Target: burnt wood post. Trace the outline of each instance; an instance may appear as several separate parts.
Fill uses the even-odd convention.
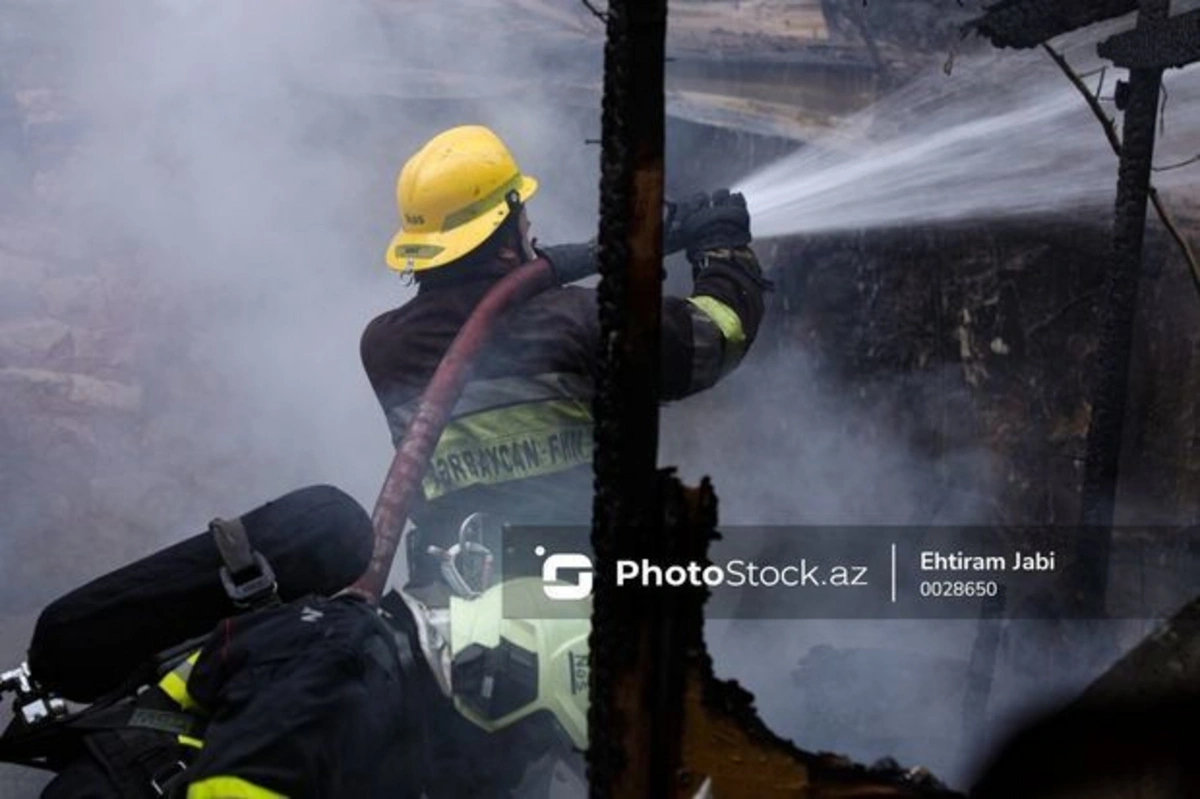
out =
[[[1087,439],[1081,502],[1081,523],[1085,529],[1082,543],[1085,567],[1077,587],[1084,609],[1102,616],[1104,612],[1124,419],[1127,409],[1129,376],[1155,133],[1163,67],[1132,68],[1127,86],[1113,234],[1112,260],[1104,282],[1096,385]],[[1138,28],[1167,20],[1171,0],[1141,0]]]
[[[602,126],[599,314],[603,349],[594,405],[596,486],[592,538],[595,559],[588,756],[590,792],[593,797],[667,797],[678,766],[682,724],[682,648],[673,647],[672,614],[661,591],[652,593],[614,587],[615,565],[619,558],[661,557],[663,515],[659,506],[668,478],[657,473],[662,268],[663,180],[665,112],[663,89],[667,0],[611,0],[608,6]]]

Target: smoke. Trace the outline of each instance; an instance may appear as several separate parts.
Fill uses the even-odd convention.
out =
[[[886,526],[963,526],[995,524],[1006,472],[1001,457],[988,450],[955,388],[962,375],[940,369],[848,385],[817,370],[802,348],[763,349],[754,350],[741,367],[716,388],[668,407],[663,414],[660,462],[680,466],[680,477],[690,485],[709,475],[718,497],[721,539],[711,546],[713,560],[745,555],[745,547],[733,542],[741,526],[813,525],[880,526],[881,540],[887,540]],[[834,751],[866,763],[893,756],[905,767],[922,766],[962,789],[984,757],[1025,714],[1074,696],[1122,651],[1148,632],[1151,622],[1067,623],[1022,620],[1006,623],[983,717],[966,708],[972,653],[982,627],[976,620],[799,620],[742,618],[708,621],[705,635],[718,677],[737,680],[756,695],[759,712],[771,729],[809,751]],[[781,533],[761,555],[767,564],[795,563],[801,556],[825,565],[861,563],[866,552],[806,549]],[[763,590],[754,597],[771,602]]]
[[[182,391],[163,402],[153,426],[165,452],[144,451],[135,472],[153,471],[158,457],[169,457],[171,471],[210,476],[227,469],[180,517],[162,521],[193,526],[207,517],[189,513],[237,512],[307,481],[334,481],[370,507],[390,457],[388,431],[358,362],[358,335],[372,315],[403,302],[412,292],[383,266],[382,254],[396,221],[392,185],[401,163],[428,137],[451,124],[490,124],[508,141],[526,170],[545,179],[530,209],[535,235],[591,235],[597,160],[586,112],[573,117],[536,103],[515,104],[507,92],[540,66],[538,53],[468,34],[465,17],[474,13],[476,27],[489,21],[465,5],[423,11],[376,2],[127,0],[113,4],[58,2],[54,26],[43,27],[37,45],[66,52],[58,88],[81,133],[65,158],[38,177],[48,222],[81,251],[133,263],[153,302],[156,363],[140,365],[142,382]]]
[[[358,336],[371,316],[402,303],[412,292],[384,268],[382,254],[396,221],[391,187],[400,164],[427,138],[452,124],[483,123],[495,128],[542,187],[530,207],[534,234],[551,243],[594,235],[598,152],[584,141],[600,133],[595,103],[551,103],[537,76],[600,75],[600,38],[574,39],[569,48],[540,47],[537,27],[504,2],[387,3],[380,0],[46,0],[37,3],[3,0],[30,24],[19,38],[36,68],[6,65],[16,91],[47,89],[61,102],[61,141],[34,147],[34,209],[10,213],[1,242],[7,254],[32,229],[40,258],[61,258],[84,276],[104,279],[104,300],[141,344],[124,377],[139,384],[146,415],[80,432],[99,454],[78,465],[68,449],[32,450],[47,478],[36,493],[9,493],[3,504],[19,509],[0,543],[0,579],[8,595],[40,599],[196,530],[213,515],[238,513],[306,482],[333,482],[370,507],[392,453],[386,426],[358,362]],[[837,397],[823,396],[802,360],[747,364],[727,384],[665,413],[662,461],[680,464],[686,480],[711,472],[720,491],[723,523],[868,523],[972,521],[993,480],[989,458],[966,438],[934,460],[915,453],[901,431],[884,429],[869,408],[848,412]],[[817,643],[900,648],[951,659],[968,648],[974,625],[737,623],[712,633],[721,672],[740,677],[760,694],[768,723],[811,749],[847,747],[859,758],[893,753],[888,742],[848,741],[800,701],[789,672]],[[106,508],[95,526],[45,530],[45,519],[67,519],[79,484]],[[39,313],[41,299],[0,297],[5,314]],[[17,656],[26,638],[19,628],[0,643],[0,658]],[[0,441],[26,422],[4,411]],[[16,472],[27,464],[0,452],[0,467]],[[871,691],[887,678],[886,663],[871,683],[848,690]],[[55,482],[59,471],[72,471],[74,482]]]
[[[591,102],[568,107],[539,101],[538,78],[577,70],[599,76],[602,40],[573,44],[569,67],[547,66],[556,51],[539,45],[536,27],[504,4],[439,3],[428,6],[372,0],[119,0],[115,2],[2,0],[7,22],[0,92],[25,114],[25,186],[0,221],[0,279],[17,274],[19,252],[37,267],[28,296],[3,289],[3,320],[40,320],[46,312],[42,278],[100,282],[88,300],[103,307],[105,333],[91,333],[91,318],[71,317],[74,354],[60,368],[130,387],[132,411],[40,408],[0,399],[0,444],[12,433],[20,445],[0,451],[0,503],[10,510],[1,539],[0,662],[19,659],[37,609],[59,592],[201,529],[212,516],[237,514],[306,483],[333,482],[371,508],[392,454],[388,429],[358,360],[359,335],[372,316],[403,303],[414,291],[385,267],[382,253],[397,224],[393,181],[406,158],[439,130],[459,124],[488,124],[507,142],[524,170],[540,178],[541,190],[528,207],[534,234],[549,243],[594,236],[598,163],[598,111]],[[111,346],[117,340],[133,342],[123,355]]]
[[[950,408],[945,390],[957,377],[933,371],[901,385],[884,383],[866,401],[820,374],[799,349],[753,351],[743,365],[718,387],[665,410],[661,462],[681,465],[681,478],[694,485],[702,475],[711,476],[718,496],[721,528],[727,539],[738,535],[737,525],[871,525],[972,524],[984,520],[999,479],[997,463]],[[925,765],[942,779],[959,776],[961,661],[969,654],[977,626],[970,621],[762,620],[710,620],[706,635],[719,677],[737,679],[756,694],[763,718],[773,730],[811,751],[836,751],[866,762],[893,755],[905,766]],[[862,553],[792,550],[788,554],[850,564]],[[923,453],[914,441],[935,428],[946,436],[938,453]],[[721,559],[722,541],[712,547],[713,559]]]
[[[122,0],[102,5],[76,0],[32,4],[5,0],[13,14],[0,94],[15,96],[26,115],[28,185],[0,222],[4,279],[16,273],[18,251],[39,269],[28,296],[5,293],[2,321],[41,327],[47,306],[41,283],[59,276],[103,312],[103,334],[92,331],[92,317],[66,310],[73,356],[47,355],[62,371],[129,388],[131,410],[50,409],[18,404],[11,395],[1,402],[0,440],[11,431],[21,444],[0,454],[0,492],[11,511],[0,554],[0,581],[26,626],[37,608],[60,591],[198,530],[213,516],[237,514],[306,483],[333,482],[371,508],[392,454],[386,423],[359,363],[359,335],[372,316],[403,303],[414,291],[384,266],[383,251],[397,224],[393,185],[400,166],[429,137],[454,124],[491,125],[542,187],[528,208],[535,235],[551,242],[594,236],[598,161],[598,111],[589,104],[563,107],[537,101],[537,82],[552,55],[509,9],[463,2],[424,7],[387,2],[298,0]],[[600,74],[601,41],[574,47],[572,68]],[[19,630],[0,645],[4,660],[16,657],[28,635]],[[21,429],[39,425],[70,439],[62,445]]]

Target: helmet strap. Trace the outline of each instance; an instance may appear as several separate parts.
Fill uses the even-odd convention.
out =
[[[522,212],[524,205],[517,190],[511,188],[504,197],[510,212],[509,220],[514,220]],[[519,230],[519,222],[517,222],[518,238],[521,242],[516,253],[518,262],[523,263],[535,259],[537,254],[534,248],[536,240],[532,238],[529,242],[528,252],[525,251],[524,239]]]

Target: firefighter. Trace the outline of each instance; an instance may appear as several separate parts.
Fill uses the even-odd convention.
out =
[[[386,594],[378,613],[353,595],[299,602],[225,621],[173,679],[174,698],[190,707],[216,709],[176,792],[185,799],[317,799],[351,797],[454,799],[467,796],[545,798],[554,781],[561,797],[564,778],[573,780],[581,793],[585,786],[582,752],[587,746],[587,712],[589,601],[576,601],[570,609],[556,601],[555,618],[540,618],[545,601],[540,580],[525,578],[498,584],[475,598],[452,597],[447,609],[431,609],[397,591]]]
[[[551,619],[536,602],[546,602],[540,579],[509,580],[472,599],[453,597],[446,608],[433,608],[393,590],[375,607],[341,588],[367,566],[372,536],[371,518],[355,500],[331,486],[314,486],[289,493],[234,519],[213,519],[208,530],[91,581],[55,600],[40,614],[26,665],[0,673],[0,702],[11,692],[16,719],[0,736],[0,760],[56,771],[42,799],[271,799],[501,796],[546,797],[550,780],[561,790],[563,775],[583,786],[580,750],[586,747],[588,601],[556,602]]]
[[[505,522],[585,522],[591,508],[591,396],[600,341],[595,292],[565,285],[534,297],[499,325],[436,448],[409,539],[410,589],[385,596],[381,613],[351,594],[268,604],[224,620],[156,686],[139,693],[133,715],[151,728],[100,730],[112,748],[68,766],[47,791],[47,799],[160,795],[190,799],[537,795],[563,760],[579,766],[579,750],[586,746],[587,612],[552,620],[513,612],[508,603],[515,595],[540,596],[541,581],[519,578],[488,587],[486,579],[467,586],[448,579],[441,554],[486,539],[484,517]],[[498,278],[540,253],[564,285],[595,271],[595,251],[589,244],[535,250],[524,206],[538,184],[520,171],[504,144],[485,127],[461,127],[437,136],[404,166],[397,189],[403,227],[389,251],[389,266],[414,275],[419,287],[415,300],[371,322],[361,341],[364,365],[399,443],[422,390],[469,312]],[[677,214],[671,243],[687,250],[696,285],[692,297],[664,300],[663,399],[675,399],[709,387],[737,365],[758,331],[766,282],[750,248],[749,217],[742,198],[722,191],[690,201]]]
[[[387,265],[417,282],[415,298],[369,322],[360,342],[363,366],[386,417],[394,444],[399,445],[422,393],[456,334],[489,288],[510,270],[538,256],[548,259],[562,286],[533,297],[498,325],[437,444],[416,506],[409,512],[415,527],[406,536],[410,592],[433,604],[444,604],[447,596],[467,589],[447,585],[446,552],[486,538],[488,550],[497,547],[495,531],[503,524],[588,525],[592,506],[592,398],[601,346],[596,291],[568,284],[595,271],[596,251],[592,244],[573,244],[541,248],[530,237],[526,204],[539,188],[536,178],[523,173],[507,147],[493,131],[481,126],[461,126],[440,133],[412,156],[398,175],[396,194],[401,226],[386,252]],[[763,292],[769,286],[752,251],[749,214],[742,196],[721,191],[682,204],[668,227],[667,252],[685,249],[693,270],[694,290],[690,298],[665,297],[662,308],[661,399],[674,400],[711,387],[738,364],[755,338],[763,312]],[[503,573],[509,576],[535,570],[536,566],[508,563]],[[478,528],[472,541],[461,540],[469,521]]]
[[[186,656],[155,685],[137,694],[134,714],[102,712],[84,722],[85,752],[67,765],[42,793],[43,799],[274,799],[544,797],[574,781],[579,796],[586,790],[581,753],[587,747],[588,601],[576,601],[573,613],[556,603],[557,618],[537,619],[542,583],[527,577],[499,584],[473,599],[453,597],[447,609],[431,610],[396,591],[386,594],[378,611],[352,595],[272,604],[222,621],[199,649]]]
[[[419,673],[402,675],[392,633],[362,600],[313,598],[225,618],[208,639],[157,683],[139,693],[132,712],[110,722],[103,713],[87,723],[100,727],[85,735],[83,754],[63,769],[44,791],[41,799],[134,799],[167,796],[173,799],[299,799],[306,797],[421,797],[423,729],[416,715],[425,681]]]

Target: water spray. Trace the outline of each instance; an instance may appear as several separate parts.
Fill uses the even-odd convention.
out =
[[[1116,159],[1085,101],[1052,61],[1039,51],[990,54],[960,61],[948,77],[938,69],[853,116],[829,134],[739,181],[734,190],[744,193],[753,216],[755,239],[841,230],[952,222],[973,219],[1096,211],[1111,207],[1115,194]],[[1164,79],[1168,96],[1158,162],[1169,165],[1190,159],[1200,147],[1200,68],[1170,71]],[[1155,184],[1164,190],[1197,178],[1184,169],[1155,172]],[[1112,90],[1116,82],[1109,71],[1089,76],[1093,88]],[[1089,50],[1078,45],[1072,54],[1078,63]],[[1101,99],[1114,115],[1119,112],[1102,91]]]

